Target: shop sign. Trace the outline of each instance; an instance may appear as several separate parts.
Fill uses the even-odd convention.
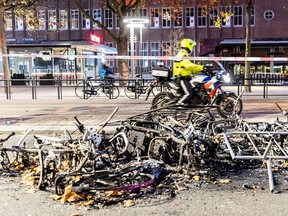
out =
[[[94,43],[98,43],[98,45],[101,41],[101,39],[98,35],[94,34],[91,34],[90,37],[90,41]]]

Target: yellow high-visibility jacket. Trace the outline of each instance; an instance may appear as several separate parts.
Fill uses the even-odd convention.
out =
[[[173,75],[176,76],[189,76],[192,74],[198,74],[202,71],[204,66],[195,64],[190,61],[191,60],[185,60],[181,58],[186,57],[190,56],[189,55],[187,51],[183,49],[179,49],[181,50],[177,53],[176,58],[179,58],[179,60],[176,60],[173,65]]]

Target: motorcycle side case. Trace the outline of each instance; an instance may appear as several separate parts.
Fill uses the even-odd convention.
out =
[[[172,76],[172,72],[169,68],[163,67],[156,67],[152,68],[152,73],[151,71],[152,76],[159,77],[164,77],[171,78]]]

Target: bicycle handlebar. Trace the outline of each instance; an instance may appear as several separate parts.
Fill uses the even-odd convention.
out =
[[[15,132],[13,132],[6,137],[7,138],[1,139],[0,138],[0,142],[5,142],[6,141],[11,137],[15,135]]]
[[[281,107],[280,106],[277,102],[274,102],[276,106],[277,106],[284,116],[287,116],[288,114],[285,110],[281,109],[283,108]]]
[[[83,124],[78,120],[77,116],[74,116],[74,120],[75,119],[77,123],[75,123],[75,124],[81,133],[84,133],[85,132],[85,128]]]

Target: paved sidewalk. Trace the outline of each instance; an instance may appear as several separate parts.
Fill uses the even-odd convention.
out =
[[[90,210],[72,205],[63,205],[58,202],[52,201],[50,197],[52,191],[36,191],[29,190],[20,184],[20,179],[0,177],[0,188],[1,194],[0,201],[3,205],[0,215],[6,215],[10,216],[19,215],[68,215],[107,215],[185,215],[287,215],[287,209],[283,207],[286,203],[288,197],[286,192],[271,195],[267,190],[253,189],[242,190],[234,187],[230,190],[193,189],[181,192],[175,198],[168,201],[162,200],[160,202],[148,204],[136,203],[138,205],[128,208],[119,205],[104,209]],[[53,99],[40,99],[36,100],[28,99],[2,100],[0,106],[1,110],[0,119],[0,138],[4,137],[3,133],[14,131],[20,136],[28,128],[33,128],[36,133],[42,132],[48,130],[61,132],[65,129],[70,130],[75,130],[74,117],[75,116],[88,127],[93,127],[106,120],[117,106],[119,109],[112,120],[123,119],[133,115],[148,111],[152,100],[146,101],[142,98],[138,100],[133,100],[123,97],[113,100],[109,100],[103,97],[92,98],[88,100],[81,100],[74,97],[61,100]],[[278,102],[284,109],[288,110],[288,99],[248,99],[244,98],[244,107],[242,116],[251,121],[263,120],[264,121],[274,121],[278,116],[284,119],[279,110],[274,104],[274,100]],[[253,180],[249,179],[239,179],[239,185]],[[255,178],[252,182],[258,182],[259,178]]]
[[[125,119],[128,117],[141,113],[149,111],[151,102],[151,98],[147,101],[143,98],[132,100],[125,97],[120,97],[114,100],[110,100],[105,97],[95,97],[87,100],[83,100],[76,98],[65,99],[61,100],[53,99],[46,100],[40,99],[36,100],[28,99],[23,100],[19,99],[15,100],[6,100],[2,101],[0,106],[1,110],[0,121],[0,132],[19,131],[24,131],[29,128],[33,128],[34,131],[60,131],[67,130],[71,131],[76,129],[74,116],[77,116],[82,123],[87,127],[96,127],[107,119],[118,106],[119,109],[111,120]],[[244,106],[242,116],[248,121],[274,121],[277,117],[281,117],[282,120],[286,120],[274,103],[274,99],[264,99],[258,98],[254,100],[243,98]],[[288,99],[278,99],[276,100],[284,109],[288,110]]]
[[[120,98],[112,100],[102,97],[97,97],[86,100],[82,100],[77,98],[62,100],[18,100],[10,100],[2,101],[1,106],[0,127],[0,131],[23,131],[28,128],[32,128],[37,131],[50,130],[74,130],[76,129],[74,116],[77,116],[80,121],[87,127],[96,127],[101,123],[105,122],[108,117],[112,114],[114,110],[118,107],[118,110],[112,119],[112,120],[119,119],[126,119],[127,117],[148,111],[152,100],[146,101],[143,99],[133,100],[126,98]]]

